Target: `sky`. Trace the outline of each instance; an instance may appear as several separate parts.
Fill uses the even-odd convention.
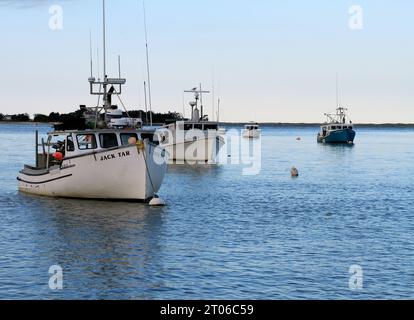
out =
[[[205,108],[211,119],[217,119],[217,100],[220,99],[220,121],[233,122],[322,122],[324,113],[334,111],[336,107],[336,74],[338,74],[341,104],[348,107],[350,116],[354,123],[414,123],[414,1],[410,0],[288,0],[173,0],[146,0],[153,112],[179,111],[189,117],[191,95],[184,95],[183,91],[202,84],[204,88],[215,93],[204,97]],[[0,93],[2,97],[0,114],[29,113],[72,112],[81,104],[96,106],[97,97],[89,95],[90,57],[90,30],[92,34],[94,77],[102,76],[102,0],[0,0],[0,28],[2,35],[0,54]],[[145,40],[142,0],[106,0],[107,12],[107,76],[117,77],[117,56],[122,55],[122,76],[128,79],[122,97],[127,109],[144,109],[144,82],[146,77]],[[61,23],[51,24],[56,16],[55,4],[62,8]]]

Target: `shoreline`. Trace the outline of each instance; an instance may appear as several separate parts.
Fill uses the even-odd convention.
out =
[[[372,123],[354,123],[355,126],[361,128],[414,128],[414,123],[378,123],[380,124]],[[259,121],[259,125],[263,127],[318,127],[322,125],[321,123],[276,123],[271,122],[265,123],[260,123]],[[48,125],[52,126],[55,124],[52,122],[38,122],[28,121],[30,122],[24,121],[20,122],[18,121],[0,121],[0,125],[31,125],[35,126],[42,125]],[[220,125],[225,126],[243,126],[248,124],[243,122],[220,122]]]

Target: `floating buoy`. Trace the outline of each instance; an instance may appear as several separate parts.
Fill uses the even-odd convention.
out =
[[[297,141],[301,141],[301,137],[297,137],[296,139]]]
[[[160,196],[155,195],[149,203],[149,206],[156,207],[165,206],[166,204],[164,200],[160,198],[158,197]]]
[[[294,177],[298,177],[299,175],[298,169],[294,167],[291,169],[291,176]]]

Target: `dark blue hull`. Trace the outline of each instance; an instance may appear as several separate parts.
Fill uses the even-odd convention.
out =
[[[343,130],[339,130],[331,132],[330,132],[327,136],[323,137],[318,134],[318,142],[321,143],[353,143],[356,135],[356,131],[349,129],[345,129]]]

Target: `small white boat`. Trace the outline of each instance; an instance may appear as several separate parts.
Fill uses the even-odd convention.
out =
[[[170,163],[180,163],[185,162],[190,163],[215,163],[220,150],[225,143],[223,136],[225,134],[225,130],[219,127],[219,122],[208,121],[208,116],[203,114],[202,93],[210,93],[207,91],[203,91],[200,85],[200,89],[195,88],[190,91],[185,92],[195,94],[195,101],[189,102],[192,109],[192,115],[191,120],[175,122],[168,124],[157,130],[160,146],[164,147],[170,156]],[[201,111],[197,108],[200,106]]]
[[[242,133],[243,137],[246,138],[253,139],[260,138],[261,136],[261,131],[260,127],[258,123],[252,123],[245,125],[244,129]]]

